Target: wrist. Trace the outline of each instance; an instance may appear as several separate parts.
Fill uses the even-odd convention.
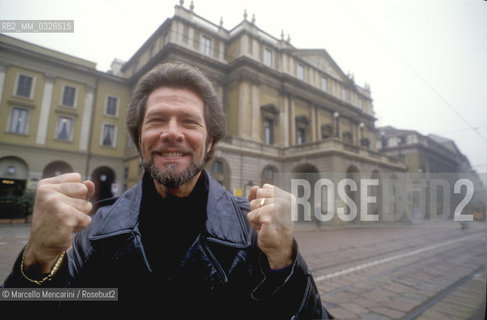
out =
[[[59,252],[54,254],[36,254],[36,251],[29,243],[24,250],[22,258],[22,269],[30,274],[46,274],[50,272],[55,264],[58,258],[63,252]]]
[[[57,273],[61,266],[63,261],[66,254],[66,251],[61,252],[56,258],[51,266],[47,272],[45,272],[45,264],[43,268],[39,263],[31,263],[29,268],[26,267],[26,254],[25,256],[26,251],[24,250],[22,257],[20,268],[21,273],[24,278],[30,282],[34,283],[38,285],[41,285],[45,282],[52,279],[55,274]]]
[[[294,249],[294,245],[291,245],[287,250],[283,250],[273,255],[267,256],[269,264],[270,269],[275,270],[282,269],[292,265],[295,255]]]
[[[293,260],[290,258],[272,259],[268,258],[269,265],[270,269],[275,270],[283,269],[287,267],[293,263]]]

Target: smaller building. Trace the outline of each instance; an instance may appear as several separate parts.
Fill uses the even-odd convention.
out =
[[[22,194],[26,190],[34,190],[38,181],[43,178],[51,177],[68,172],[78,172],[85,178],[91,178],[97,186],[94,200],[110,197],[122,192],[124,167],[124,158],[128,136],[125,129],[125,115],[130,95],[130,88],[123,78],[96,70],[96,63],[75,57],[1,34],[0,39],[0,189],[0,218],[12,201],[10,196]]]
[[[379,127],[376,134],[377,148],[380,152],[392,157],[396,157],[406,165],[407,172],[403,179],[407,184],[408,210],[415,216],[421,216],[426,218],[443,217],[458,221],[463,218],[455,215],[473,214],[476,219],[485,220],[485,200],[486,190],[481,178],[471,166],[467,157],[463,155],[454,142],[450,139],[433,134],[423,135],[413,130],[397,129],[391,126]]]
[[[389,156],[393,156],[399,158],[407,167],[409,172],[462,172],[471,170],[469,161],[465,155],[463,155],[452,140],[436,135],[431,134],[426,136],[419,133],[413,130],[397,129],[391,126],[385,126],[377,129],[376,141],[378,150]]]

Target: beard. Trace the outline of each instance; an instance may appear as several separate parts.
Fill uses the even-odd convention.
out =
[[[177,171],[176,166],[177,168],[177,163],[171,163],[167,164],[163,170],[154,165],[152,154],[157,150],[151,150],[151,157],[148,159],[142,159],[142,164],[146,172],[150,174],[152,178],[169,189],[174,189],[192,180],[204,167],[206,155],[201,162],[197,162],[192,159],[190,166],[186,168],[181,171]]]

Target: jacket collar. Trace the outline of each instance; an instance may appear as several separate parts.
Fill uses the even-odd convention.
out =
[[[208,173],[205,170],[202,174],[207,174],[209,184],[208,188],[207,217],[203,234],[208,241],[214,242],[233,247],[242,248],[250,246],[251,242],[249,229],[250,227],[245,217],[245,213],[232,195],[228,192]],[[97,213],[95,219],[98,223],[89,237],[90,240],[96,240],[127,233],[139,233],[138,226],[139,211],[142,197],[142,181],[139,181],[135,186],[121,195],[110,208],[105,209],[101,208]],[[243,204],[246,210],[248,210],[248,205]]]
[[[250,231],[250,226],[246,218],[246,214],[250,210],[246,201],[239,204],[234,196],[224,189],[218,181],[205,171],[203,174],[207,175],[209,183],[209,187],[207,207],[207,219],[205,224],[205,228],[207,233],[206,237],[210,241],[240,248],[251,246]]]

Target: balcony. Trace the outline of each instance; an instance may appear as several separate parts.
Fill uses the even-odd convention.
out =
[[[227,136],[218,144],[222,149],[238,151],[242,151],[258,156],[274,158],[277,160],[291,160],[294,158],[300,158],[319,155],[324,155],[336,153],[353,157],[376,162],[380,162],[395,166],[402,166],[399,159],[362,147],[347,143],[337,138],[331,138],[320,141],[300,145],[296,145],[288,147],[281,147],[270,145],[255,141],[243,139],[239,137],[231,136]]]

